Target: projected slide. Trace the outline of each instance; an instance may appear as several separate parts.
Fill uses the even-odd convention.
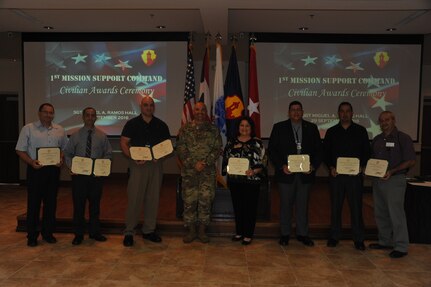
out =
[[[54,121],[64,127],[69,135],[82,126],[81,111],[88,106],[96,108],[98,118],[96,125],[107,134],[116,136],[120,135],[124,124],[130,119],[140,114],[139,104],[142,97],[149,96],[154,99],[156,106],[156,116],[167,122],[174,134],[178,129],[181,116],[182,93],[184,88],[184,79],[186,64],[186,42],[154,42],[132,41],[92,42],[24,42],[25,114],[26,122],[36,120],[36,109],[42,102],[49,102],[53,104],[56,112]]]
[[[344,101],[350,102],[354,109],[354,121],[366,127],[369,134],[370,139],[380,133],[378,122],[378,116],[382,111],[390,110],[396,113],[399,127],[417,139],[419,101],[421,45],[413,45],[343,44],[290,43],[258,43],[257,47],[261,113],[264,120],[263,126],[264,136],[269,136],[272,124],[287,119],[288,106],[291,101],[297,100],[303,103],[304,109],[304,118],[318,125],[322,139],[328,128],[338,122],[337,113],[338,104]]]
[[[96,43],[54,43],[45,43],[45,63],[47,95],[51,98],[50,102],[55,106],[57,111],[61,111],[62,119],[59,123],[67,129],[68,133],[73,131],[80,122],[76,122],[76,117],[80,115],[83,106],[90,106],[95,107],[98,113],[98,125],[103,127],[108,134],[120,134],[125,121],[139,114],[140,110],[138,105],[140,97],[151,96],[158,104],[158,111],[163,113],[166,100],[166,43],[120,42]],[[75,106],[71,103],[81,103]]]

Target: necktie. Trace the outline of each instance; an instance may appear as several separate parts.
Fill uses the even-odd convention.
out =
[[[88,133],[86,145],[86,150],[85,157],[86,157],[90,158],[91,156],[92,139],[91,134],[92,134],[92,130],[88,130]]]

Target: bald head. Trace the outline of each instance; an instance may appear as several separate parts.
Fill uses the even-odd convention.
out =
[[[142,98],[140,106],[142,115],[144,118],[145,119],[151,119],[153,116],[155,110],[155,106],[153,98],[149,97],[150,96],[146,96]]]

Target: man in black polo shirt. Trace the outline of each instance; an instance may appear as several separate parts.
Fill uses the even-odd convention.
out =
[[[123,245],[128,247],[134,244],[133,236],[135,233],[135,228],[138,223],[141,212],[141,206],[144,205],[144,222],[142,228],[143,238],[155,242],[160,242],[163,240],[155,232],[159,201],[159,194],[162,182],[162,160],[145,161],[141,160],[132,160],[129,148],[132,146],[142,146],[151,147],[165,140],[170,138],[170,133],[167,125],[161,120],[154,116],[155,107],[153,99],[147,96],[142,99],[141,104],[141,114],[127,122],[123,129],[120,141],[120,145],[123,153],[129,160],[129,168],[130,172],[128,184],[128,204],[126,214],[126,227],[124,233]]]
[[[347,102],[341,102],[338,108],[339,123],[329,129],[326,133],[324,141],[325,161],[329,169],[330,175],[331,197],[331,229],[330,236],[327,243],[327,247],[335,247],[338,243],[341,234],[342,218],[342,210],[345,194],[347,194],[351,215],[352,236],[354,241],[355,248],[359,250],[365,250],[364,239],[364,227],[362,213],[362,204],[363,178],[361,172],[354,176],[337,174],[336,169],[337,157],[351,157],[360,159],[361,171],[365,167],[370,155],[370,146],[367,132],[365,128],[353,122],[353,109],[351,104]]]
[[[373,139],[372,146],[373,158],[387,160],[388,164],[387,172],[383,178],[375,178],[373,181],[373,193],[375,216],[379,232],[378,236],[379,242],[368,245],[372,249],[395,249],[388,255],[392,258],[398,258],[406,256],[409,242],[407,224],[404,209],[404,201],[406,189],[406,173],[415,163],[415,152],[411,138],[406,134],[398,130],[395,125],[395,117],[393,113],[389,111],[383,111],[379,117],[379,121],[382,132]]]

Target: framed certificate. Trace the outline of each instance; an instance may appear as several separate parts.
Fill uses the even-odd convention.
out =
[[[72,158],[72,163],[71,170],[74,174],[87,175],[91,175],[93,168],[93,161],[91,158],[75,156],[75,157]]]
[[[173,151],[173,147],[172,143],[170,139],[166,139],[168,140],[163,141],[156,145],[152,147],[152,151],[153,153],[154,159],[159,159],[163,157],[172,153]]]
[[[95,159],[94,161],[93,174],[96,176],[108,176],[110,175],[111,167],[111,160],[109,159]]]
[[[290,172],[294,173],[305,172],[309,172],[310,170],[310,159],[309,155],[303,154],[299,154],[297,155],[289,155],[287,160],[288,164],[288,168]]]
[[[58,147],[49,147],[43,148],[43,147],[37,149],[37,160],[39,161],[41,165],[47,166],[52,165],[56,165],[60,163],[60,148]]]
[[[135,160],[151,160],[153,159],[150,148],[146,147],[134,146],[132,147],[130,147],[130,154],[132,159]]]
[[[360,162],[358,158],[346,157],[340,157],[338,158],[337,159],[336,167],[336,171],[338,174],[349,175],[355,175],[359,174]]]
[[[366,166],[365,173],[366,175],[376,177],[383,177],[386,173],[388,166],[388,161],[384,160],[374,159],[369,159]]]
[[[246,174],[246,172],[249,168],[249,160],[245,158],[229,158],[227,168],[227,173],[231,175],[241,175],[245,176]]]

